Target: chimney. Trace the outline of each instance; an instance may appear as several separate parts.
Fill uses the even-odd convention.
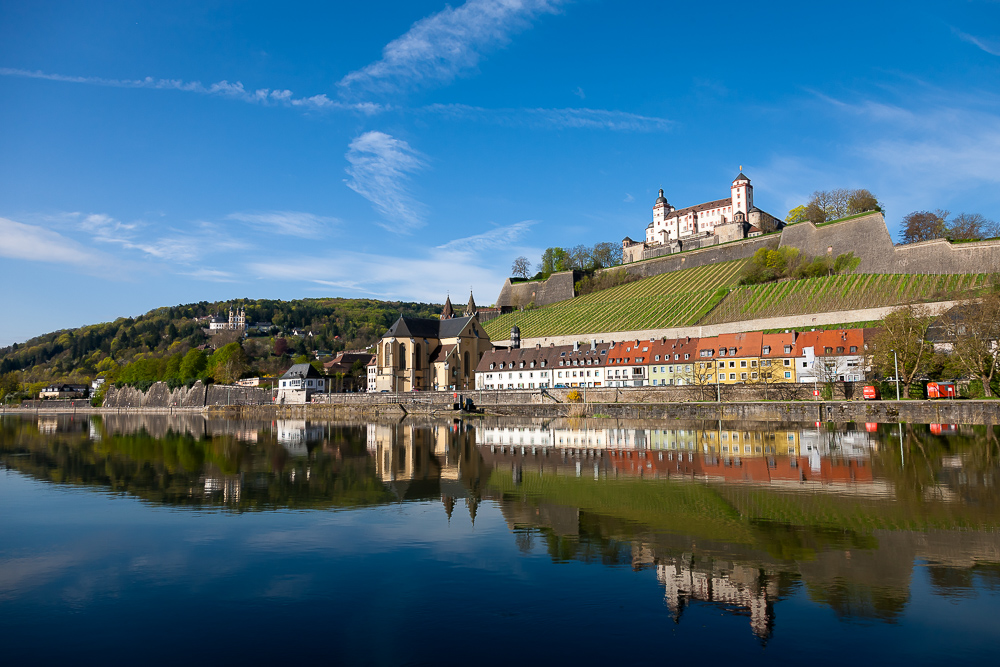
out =
[[[537,349],[541,349],[541,345],[540,343],[536,343],[535,347],[536,351]]]
[[[592,340],[591,343],[590,348],[592,352],[596,350],[597,342]]]
[[[579,351],[579,342],[575,341],[573,344],[573,351],[575,352]]]

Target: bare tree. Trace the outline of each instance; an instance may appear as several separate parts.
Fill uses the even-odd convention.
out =
[[[926,339],[927,330],[934,318],[928,315],[923,308],[908,305],[895,310],[882,320],[880,326],[881,330],[873,340],[872,361],[873,367],[885,377],[895,376],[898,362],[899,379],[904,385],[905,396],[909,395],[910,386],[926,366],[932,354],[933,346]]]
[[[977,213],[959,213],[947,226],[947,236],[954,240],[966,240],[988,238],[1000,236],[1000,225],[996,222],[988,219]]]
[[[953,343],[952,353],[961,369],[982,381],[984,394],[988,398],[992,396],[990,385],[996,373],[1000,368],[1000,294],[992,293],[964,305],[943,316],[945,330]]]
[[[523,256],[519,256],[514,261],[511,268],[511,272],[513,276],[527,279],[529,276],[531,265],[529,260]]]
[[[935,239],[944,237],[947,230],[947,218],[950,212],[939,209],[933,212],[929,211],[914,211],[903,218],[903,227],[901,231],[902,243],[906,244]]]

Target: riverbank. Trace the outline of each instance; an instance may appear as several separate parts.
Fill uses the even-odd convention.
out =
[[[475,404],[476,394],[468,394],[477,409],[475,414],[454,410],[454,404],[413,398],[383,397],[355,395],[363,400],[299,405],[242,405],[238,406],[98,408],[87,405],[47,405],[44,401],[28,407],[3,406],[1,414],[163,414],[203,414],[226,418],[340,420],[366,419],[443,418],[486,416],[557,418],[561,417],[660,420],[730,420],[776,422],[835,422],[979,424],[1000,424],[1000,400],[823,401],[658,402],[548,402]]]

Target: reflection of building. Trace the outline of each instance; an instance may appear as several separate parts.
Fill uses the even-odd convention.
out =
[[[322,442],[324,434],[324,427],[320,424],[311,424],[304,420],[276,420],[277,441],[293,456],[308,456],[308,444]]]
[[[216,494],[221,494],[223,504],[238,504],[241,496],[242,486],[242,476],[212,477],[208,476],[204,478],[204,489],[205,495],[210,497]]]
[[[474,521],[482,469],[482,461],[472,432],[459,423],[423,425],[407,424],[369,424],[367,428],[367,448],[375,463],[376,475],[395,492],[400,499],[409,498],[441,497],[450,516],[456,499],[465,498]]]
[[[769,579],[761,569],[735,564],[726,569],[711,560],[702,568],[696,566],[693,557],[660,559],[656,564],[657,579],[665,587],[665,603],[678,623],[686,606],[693,600],[720,605],[732,613],[744,615],[749,614],[751,630],[758,638],[767,639],[772,632],[774,621],[773,603],[778,596],[778,582]]]

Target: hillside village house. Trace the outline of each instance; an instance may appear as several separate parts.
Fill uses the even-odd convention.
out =
[[[89,394],[89,388],[87,385],[69,384],[52,384],[43,388],[39,393],[39,398],[44,399],[84,398]]]
[[[802,332],[798,335],[796,343],[797,375],[799,382],[810,383],[864,381],[866,368],[864,330],[860,329],[834,330]]]
[[[756,207],[753,202],[753,187],[748,178],[741,171],[731,185],[729,197],[679,209],[670,205],[661,189],[653,207],[653,219],[646,227],[644,241],[634,241],[628,237],[623,238],[623,264],[651,257],[762,235],[766,230],[776,230],[784,226],[784,222]]]
[[[545,389],[555,387],[577,388],[606,386],[604,374],[610,344],[592,342],[584,345],[577,344],[558,346],[551,344],[546,348],[539,345],[523,349],[516,344],[510,348],[497,348],[484,355],[476,370],[476,389]]]
[[[694,384],[694,373],[699,342],[697,338],[686,337],[674,339],[662,339],[651,342],[649,352],[652,363],[649,367],[648,379],[651,386],[658,386],[671,385],[680,386]]]
[[[476,388],[475,370],[484,355],[494,348],[488,335],[474,314],[464,317],[453,317],[449,297],[441,319],[410,318],[401,316],[383,336],[377,347],[377,369],[375,375],[375,391],[401,392],[425,390],[466,390]]]
[[[648,369],[651,341],[630,340],[620,343],[612,343],[608,353],[607,385],[615,387],[647,386],[648,382]]]
[[[310,363],[293,364],[279,380],[279,385],[276,402],[280,404],[301,403],[308,403],[315,393],[323,393],[326,389],[326,380]]]

